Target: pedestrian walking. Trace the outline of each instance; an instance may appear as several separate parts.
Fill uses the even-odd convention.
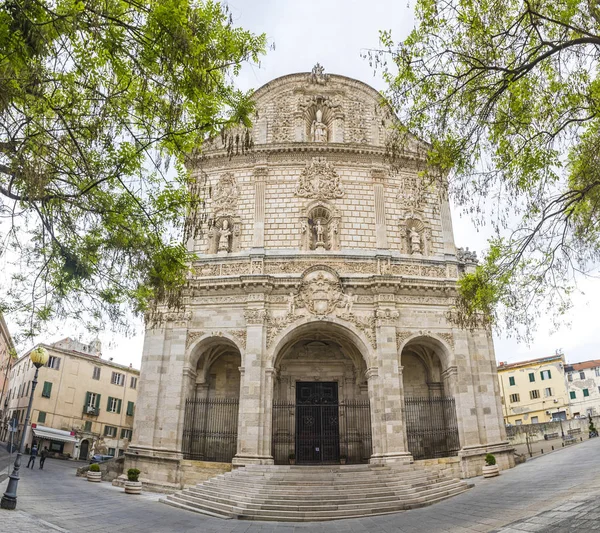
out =
[[[35,458],[37,457],[38,449],[36,444],[34,444],[31,450],[30,455],[29,461],[27,465],[27,468],[29,468],[33,469],[35,464]]]
[[[39,469],[43,469],[44,464],[46,459],[48,455],[48,450],[47,445],[40,453],[40,464]]]

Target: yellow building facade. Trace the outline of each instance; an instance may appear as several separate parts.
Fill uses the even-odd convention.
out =
[[[499,363],[498,368],[498,376],[502,401],[502,408],[504,419],[506,424],[516,425],[541,423],[556,420],[566,420],[571,418],[564,368],[565,364],[564,354],[557,354],[552,356],[515,363]]]
[[[23,429],[27,431],[26,443],[30,447],[34,441],[41,447],[46,447],[57,457],[88,460],[94,453],[118,456],[123,454],[131,439],[137,394],[139,370],[101,359],[99,342],[86,344],[68,338],[49,345],[41,344],[49,353],[49,362],[40,369],[32,406],[30,426],[24,429],[26,411],[35,369],[29,358],[29,352],[22,356],[13,366],[11,373],[8,409],[11,419],[16,419],[19,431],[15,436],[15,443],[19,442]]]

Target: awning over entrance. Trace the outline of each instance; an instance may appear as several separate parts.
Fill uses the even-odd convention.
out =
[[[69,433],[71,432],[37,425],[39,426],[32,428],[34,436],[38,438],[62,442],[77,442],[77,438]]]

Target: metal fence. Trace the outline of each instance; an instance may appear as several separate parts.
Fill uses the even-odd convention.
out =
[[[454,398],[446,397],[430,398],[408,397],[405,401],[408,448],[415,460],[422,459],[446,457],[457,455],[460,445]]]
[[[352,400],[333,404],[300,404],[277,401],[273,402],[273,419],[272,452],[275,464],[287,464],[290,454],[294,454],[298,464],[338,464],[341,458],[346,458],[347,463],[367,463],[372,453],[372,439],[369,401]]]
[[[237,447],[238,414],[239,410],[239,399],[209,399],[186,399],[183,438],[183,453],[185,459],[221,462],[230,462],[236,453]]]

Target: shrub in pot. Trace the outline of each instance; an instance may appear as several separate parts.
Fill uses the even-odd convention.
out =
[[[127,477],[128,479],[125,483],[125,493],[132,494],[141,494],[142,484],[139,480],[140,470],[135,468],[130,468],[127,472]]]
[[[99,464],[95,463],[91,464],[87,472],[87,480],[91,482],[101,482],[101,473]]]
[[[294,453],[290,453],[288,457],[289,463],[290,465],[294,465],[296,461],[296,458]]]
[[[499,469],[496,463],[495,455],[488,453],[485,457],[485,462],[486,464],[483,468],[483,477],[486,478],[495,477],[499,475]]]
[[[347,456],[345,455],[340,455],[340,463],[341,465],[345,465],[347,461]]]

